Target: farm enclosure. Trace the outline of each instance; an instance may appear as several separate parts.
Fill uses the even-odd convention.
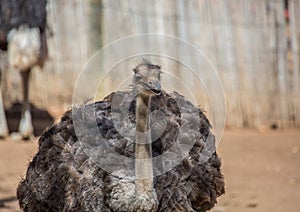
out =
[[[300,79],[299,52],[300,40],[299,17],[300,2],[296,0],[288,0],[288,9],[282,0],[262,0],[258,1],[246,0],[237,1],[233,0],[204,0],[176,1],[168,0],[164,1],[144,2],[133,0],[116,1],[106,0],[68,0],[64,1],[48,0],[48,20],[50,30],[48,40],[50,57],[43,72],[36,70],[33,75],[33,82],[31,88],[31,100],[39,108],[54,108],[62,111],[71,106],[74,86],[83,66],[91,55],[101,48],[120,38],[143,33],[156,33],[174,36],[189,42],[194,45],[206,55],[216,69],[219,75],[224,88],[227,105],[227,126],[235,128],[291,128],[300,126]],[[8,107],[13,102],[20,100],[19,76],[12,71],[7,76],[7,81],[5,101]],[[161,64],[163,69],[174,71],[180,79],[185,75],[179,63],[157,57],[153,61]],[[198,91],[196,97],[203,108],[210,113],[210,100],[204,88]],[[113,87],[114,76],[108,80],[112,85],[107,85],[102,97]],[[166,48],[165,43],[158,43],[161,49]],[[211,83],[207,85],[213,90],[215,84]],[[198,86],[191,83],[191,90],[195,90],[193,86]],[[99,69],[102,74],[108,71]],[[191,60],[198,60],[191,55]],[[115,49],[116,54],[121,49]],[[186,55],[190,52],[181,52]],[[145,46],[150,45],[145,42]]]

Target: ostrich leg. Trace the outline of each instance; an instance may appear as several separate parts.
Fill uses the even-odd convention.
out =
[[[8,130],[5,114],[3,101],[2,96],[2,91],[1,89],[2,85],[1,81],[2,83],[2,73],[1,71],[3,70],[0,70],[0,137],[2,138],[7,136],[8,134]]]
[[[23,139],[29,139],[31,135],[32,137],[33,131],[32,121],[30,109],[29,94],[29,81],[30,73],[31,69],[27,69],[29,70],[21,71],[21,72],[23,87],[23,101],[21,114],[21,118],[19,126],[19,132]]]

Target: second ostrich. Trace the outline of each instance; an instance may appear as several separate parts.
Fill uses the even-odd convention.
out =
[[[224,180],[220,169],[221,163],[216,153],[214,137],[210,131],[211,127],[208,120],[201,110],[193,105],[182,96],[176,92],[169,94],[161,89],[160,80],[161,68],[147,60],[142,60],[134,70],[133,89],[128,91],[118,91],[111,94],[102,101],[80,107],[76,107],[65,113],[60,122],[44,132],[39,141],[39,150],[30,163],[25,178],[20,183],[17,189],[17,196],[21,208],[25,211],[149,211],[199,211],[204,212],[211,209],[217,203],[217,197],[224,193]],[[114,161],[114,157],[110,157],[111,151],[125,158],[132,159],[133,163],[124,163],[124,167],[110,171],[102,167],[117,167],[121,161]],[[104,166],[98,165],[102,158],[106,158]],[[133,129],[134,134],[123,134]],[[123,114],[124,108],[128,108],[128,113]],[[114,119],[116,113],[122,118]],[[80,124],[76,123],[77,119],[84,121]],[[161,172],[172,163],[171,168]],[[103,150],[104,146],[113,151]],[[175,158],[181,159],[175,164]],[[159,157],[167,154],[170,157]],[[131,177],[130,172],[135,173]]]
[[[9,63],[9,68],[13,68],[19,71],[22,79],[23,97],[21,116],[18,130],[23,139],[27,139],[31,137],[33,133],[33,129],[29,98],[29,85],[31,69],[37,65],[42,68],[47,57],[48,51],[47,52],[46,29],[46,6],[47,0],[0,0],[0,63]],[[5,70],[0,68],[0,137],[4,137],[8,135],[8,130],[2,98],[1,87],[2,74]],[[6,61],[1,61],[3,57]]]

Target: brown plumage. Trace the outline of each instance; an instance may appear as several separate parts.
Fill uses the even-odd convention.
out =
[[[87,152],[96,152],[97,157],[104,157],[105,152],[99,153],[101,145],[105,144],[120,155],[130,158],[135,158],[135,135],[126,137],[122,136],[118,131],[125,131],[136,125],[136,114],[137,104],[136,89],[125,91],[118,91],[111,94],[101,101],[79,107],[75,107],[71,110],[66,112],[59,123],[45,131],[39,140],[39,150],[30,163],[25,177],[20,183],[17,190],[17,195],[20,206],[24,211],[200,211],[204,212],[212,208],[217,203],[217,197],[224,193],[224,182],[220,167],[221,163],[215,149],[215,141],[210,129],[210,123],[202,111],[193,105],[182,96],[175,92],[170,94],[163,91],[157,92],[158,86],[147,85],[148,91],[152,90],[157,94],[151,95],[149,107],[149,114],[153,111],[159,111],[165,118],[165,129],[161,127],[156,117],[149,117],[149,126],[153,140],[149,154],[156,158],[168,151],[177,157],[185,156],[180,159],[181,162],[165,173],[158,174],[165,165],[172,164],[173,160],[168,158],[153,165],[153,181],[149,181],[153,188],[137,196],[136,186],[138,181],[127,177],[126,168],[118,170],[114,173],[110,173],[102,169],[94,158],[88,156]],[[124,106],[129,104],[129,111],[126,118],[130,119],[127,126],[122,118],[113,121],[112,105],[117,105],[113,112],[121,114]],[[84,120],[84,124],[78,125],[75,134],[74,117]],[[192,143],[192,147],[186,154],[181,152],[182,148]],[[146,61],[136,67],[145,66],[148,70],[153,65]],[[116,161],[108,160],[106,165],[112,167],[118,165]],[[133,164],[126,164],[131,169],[135,169]],[[146,76],[142,74],[138,78]],[[138,87],[134,82],[134,88]],[[155,67],[159,71],[160,67]]]

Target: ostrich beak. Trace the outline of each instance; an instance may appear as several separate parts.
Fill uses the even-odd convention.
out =
[[[155,81],[151,81],[148,86],[151,91],[155,94],[157,94],[157,95],[161,93],[161,85],[159,81],[157,80],[153,80]]]

